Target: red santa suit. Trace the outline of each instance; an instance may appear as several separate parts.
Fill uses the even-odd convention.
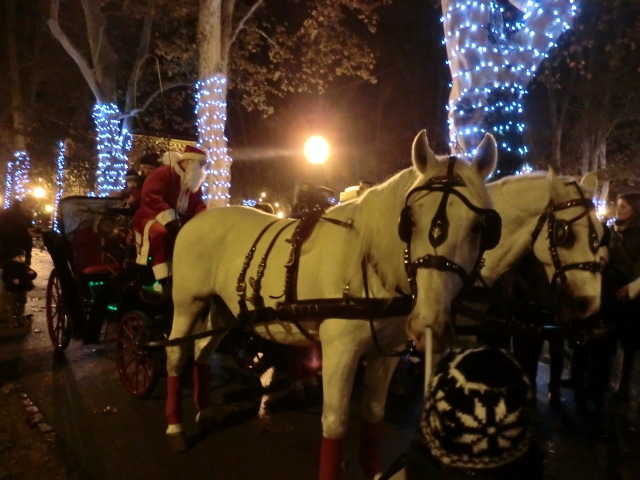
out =
[[[141,265],[151,264],[156,280],[167,278],[170,274],[169,262],[171,258],[175,236],[164,227],[170,222],[178,220],[181,225],[206,208],[200,187],[194,192],[182,187],[181,178],[186,173],[181,163],[189,161],[197,161],[196,157],[187,155],[186,150],[181,162],[173,161],[171,165],[166,165],[158,168],[149,174],[143,185],[140,205],[133,218],[133,228],[135,232],[138,251],[137,263]]]

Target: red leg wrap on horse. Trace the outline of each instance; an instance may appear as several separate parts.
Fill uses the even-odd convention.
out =
[[[194,388],[194,403],[199,411],[211,407],[211,371],[208,364],[198,364],[196,363],[193,368]]]
[[[165,411],[166,418],[169,425],[178,424],[182,423],[181,386],[180,378],[177,376],[167,376],[167,397]]]
[[[382,424],[363,421],[360,434],[360,464],[362,469],[366,476],[372,477],[382,472],[380,465],[380,450],[382,434]]]
[[[331,439],[323,437],[320,456],[320,461],[319,480],[338,480],[339,478],[342,459],[342,447],[343,443],[342,439]]]

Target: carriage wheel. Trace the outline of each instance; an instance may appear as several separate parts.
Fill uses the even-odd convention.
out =
[[[148,351],[140,347],[141,342],[149,339],[148,330],[148,316],[141,311],[132,311],[124,314],[119,321],[116,336],[116,362],[120,378],[126,390],[133,395],[140,398],[150,395],[155,387],[159,377],[157,359]]]
[[[67,349],[72,336],[72,327],[68,310],[65,303],[59,277],[55,268],[51,272],[47,283],[45,311],[48,331],[52,343],[56,351]]]

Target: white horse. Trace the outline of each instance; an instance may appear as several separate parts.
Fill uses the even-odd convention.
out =
[[[431,327],[437,344],[449,321],[451,302],[477,264],[482,250],[499,239],[499,226],[484,181],[495,168],[497,151],[494,137],[486,135],[471,163],[454,157],[437,158],[429,146],[424,130],[412,142],[413,165],[358,198],[327,210],[303,244],[292,237],[302,236],[294,220],[282,219],[245,207],[214,208],[200,214],[183,227],[175,244],[173,288],[174,315],[170,339],[179,339],[206,329],[238,325],[237,317],[254,320],[253,330],[264,338],[291,345],[307,345],[316,338],[321,342],[323,362],[323,433],[319,480],[338,480],[342,456],[342,439],[346,433],[353,380],[360,357],[366,357],[361,465],[370,478],[380,474],[379,455],[380,426],[383,418],[388,384],[398,360],[380,355],[376,345],[387,351],[404,346],[408,336],[422,349],[426,327]],[[181,342],[167,347],[167,433],[176,450],[186,448],[180,408],[180,375],[187,357],[187,345]],[[194,396],[198,412],[196,420],[202,426],[211,418],[208,357],[221,339],[221,335],[195,340]],[[405,311],[376,311],[382,304],[392,304],[399,291],[414,296]],[[297,300],[297,307],[289,310],[295,313],[284,321],[277,315],[284,300]],[[359,316],[348,309],[359,307]],[[303,245],[295,252],[295,243]]]
[[[558,320],[564,322],[583,320],[597,312],[600,307],[601,274],[605,252],[602,246],[605,229],[598,219],[591,199],[596,188],[596,177],[590,173],[580,180],[572,177],[558,176],[551,169],[548,173],[538,172],[516,176],[510,176],[488,184],[488,189],[503,223],[502,238],[496,247],[484,255],[485,263],[481,273],[483,280],[490,286],[532,249],[534,254],[544,267],[548,278],[561,298]]]

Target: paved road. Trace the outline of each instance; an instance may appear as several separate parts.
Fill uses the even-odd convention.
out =
[[[54,355],[45,332],[42,312],[43,296],[36,291],[37,300],[29,307],[37,313],[32,334],[0,343],[2,374],[19,378],[26,392],[55,430],[58,450],[68,468],[67,479],[114,480],[140,478],[159,480],[178,478],[228,480],[316,479],[321,432],[319,404],[312,404],[304,408],[293,408],[281,399],[282,391],[277,388],[269,395],[262,395],[258,379],[239,372],[224,355],[212,359],[212,368],[219,379],[213,390],[216,415],[222,419],[220,431],[206,437],[198,437],[193,423],[187,423],[187,431],[193,442],[193,447],[182,455],[169,452],[164,436],[164,379],[160,383],[150,399],[140,400],[129,397],[120,383],[114,361],[114,342],[108,339],[99,345],[84,345],[74,340],[63,355]],[[612,405],[607,410],[608,437],[600,438],[591,418],[575,414],[568,390],[562,409],[551,410],[544,400],[547,370],[545,362],[540,363],[539,393],[540,420],[539,437],[546,455],[546,479],[615,480],[640,479],[640,405]],[[390,395],[388,413],[384,425],[384,448],[383,461],[386,466],[406,449],[414,436],[419,412],[419,389],[411,396]],[[352,480],[364,479],[357,465],[358,391],[356,387],[346,448],[347,468],[342,478]],[[185,419],[193,419],[189,388],[184,393]],[[286,377],[276,375],[274,385],[286,386]],[[43,256],[40,271],[46,280],[47,257]],[[640,395],[636,382],[636,398]]]

